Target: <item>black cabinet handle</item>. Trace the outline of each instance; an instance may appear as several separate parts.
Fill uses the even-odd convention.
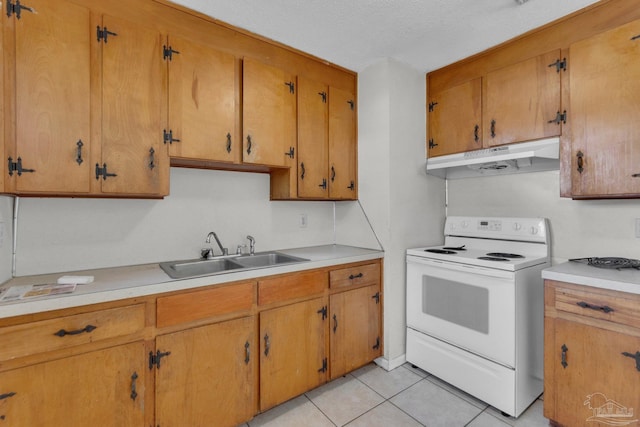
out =
[[[584,159],[583,161],[584,154],[580,151],[578,151],[576,155],[577,157],[577,171],[581,174],[584,170]]]
[[[153,170],[155,167],[155,156],[154,158],[155,151],[153,147],[151,147],[149,151],[149,161],[148,166],[150,170]]]
[[[55,333],[53,334],[60,337],[63,337],[67,335],[77,335],[83,333],[90,333],[98,327],[92,325],[88,325],[83,328],[78,330],[76,330],[68,331],[64,329],[61,329]]]
[[[331,169],[331,182],[334,182],[335,181],[336,173],[334,166],[332,166]]]
[[[245,344],[245,361],[244,359],[245,364],[248,364],[250,361],[250,345],[248,341]]]
[[[479,142],[479,131],[480,129],[479,125],[476,124],[474,128],[474,140],[476,143]]]
[[[567,360],[567,353],[568,349],[566,345],[564,343],[561,348],[562,351],[561,356],[561,364],[565,369],[568,365]]]
[[[583,308],[590,309],[603,312],[606,313],[614,312],[615,310],[610,307],[605,305],[603,306],[593,305],[583,301],[575,304]]]
[[[11,397],[17,394],[14,392],[8,392],[10,393],[0,394],[0,400],[3,400]]]
[[[137,391],[136,390],[136,380],[138,379],[138,375],[137,372],[134,372],[131,377],[131,389],[130,398],[134,401],[135,401],[138,395]]]
[[[250,155],[252,150],[252,140],[250,135],[248,135],[247,138],[247,154]]]
[[[232,149],[232,138],[230,133],[229,132],[226,136],[226,151],[229,153],[231,153]]]
[[[84,144],[83,144],[82,140],[77,140],[79,141],[75,144],[77,145],[76,161],[80,166],[83,162],[82,153],[82,148]]]
[[[496,126],[496,120],[492,120],[491,122],[490,133],[491,137],[494,138],[495,138],[496,134],[495,130]]]
[[[303,162],[301,162],[301,177],[300,175],[301,180],[304,180],[305,174],[305,167]]]
[[[265,334],[264,338],[265,346],[264,355],[267,356],[268,356],[270,349],[270,343],[268,334]]]
[[[361,278],[363,277],[363,273],[359,273],[356,275],[351,274],[349,277],[350,280],[357,279],[357,278]]]
[[[333,315],[334,324],[333,329],[333,331],[335,334],[338,326],[338,323],[336,314]]]

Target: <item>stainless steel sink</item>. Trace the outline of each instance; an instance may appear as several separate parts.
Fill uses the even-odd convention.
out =
[[[177,279],[181,279],[202,276],[222,274],[227,272],[247,270],[306,261],[309,259],[301,258],[276,252],[266,252],[253,255],[242,255],[213,259],[209,260],[205,259],[197,259],[189,260],[164,262],[159,264],[162,269],[172,278]]]
[[[235,263],[229,258],[221,258],[212,260],[200,259],[181,261],[177,261],[160,263],[160,266],[171,278],[178,279],[201,276],[218,274],[240,269],[244,267]]]
[[[278,252],[270,252],[266,253],[260,253],[252,255],[247,255],[236,258],[233,261],[239,264],[246,268],[256,268],[272,266],[291,263],[295,263],[304,261],[308,261],[308,259],[301,258],[283,254]]]

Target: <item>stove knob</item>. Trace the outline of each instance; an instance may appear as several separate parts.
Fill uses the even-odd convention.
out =
[[[467,221],[463,221],[461,225],[463,227],[461,228],[466,228],[468,227],[468,223]]]
[[[538,227],[534,226],[532,226],[531,229],[531,234],[533,235],[537,235],[539,230],[538,231]]]
[[[513,224],[513,228],[516,232],[517,231],[521,230],[522,226],[521,224],[516,222],[516,223]]]

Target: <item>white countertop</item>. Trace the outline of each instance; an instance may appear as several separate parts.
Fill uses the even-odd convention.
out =
[[[223,283],[325,267],[334,265],[378,259],[384,256],[383,251],[340,245],[325,245],[311,247],[282,250],[276,251],[309,260],[302,262],[272,267],[238,271],[187,279],[172,279],[161,269],[157,263],[131,266],[21,277],[13,278],[0,286],[0,295],[11,286],[56,283],[58,278],[64,275],[94,276],[94,282],[84,285],[78,285],[73,293],[11,302],[0,303],[0,318],[22,315],[131,298]]]
[[[577,262],[567,262],[549,268],[542,271],[542,278],[588,286],[637,294],[640,294],[640,270],[629,268],[618,270],[614,269],[600,268]]]

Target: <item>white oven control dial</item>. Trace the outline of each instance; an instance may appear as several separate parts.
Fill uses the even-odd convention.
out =
[[[532,226],[531,229],[531,234],[533,235],[537,235],[539,230],[538,231],[538,227],[534,226]]]
[[[513,225],[513,229],[516,231],[517,231],[521,230],[522,226],[520,223],[515,222]]]

